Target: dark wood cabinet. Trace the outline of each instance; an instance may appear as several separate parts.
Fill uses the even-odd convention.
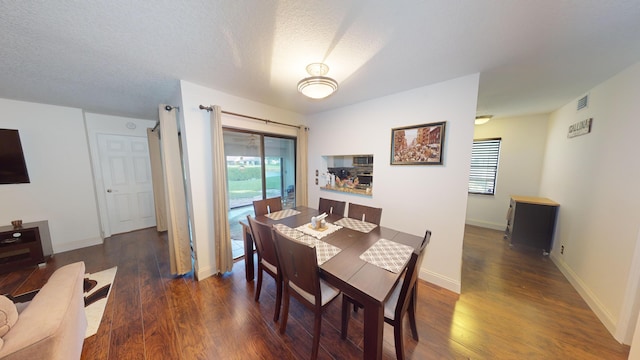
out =
[[[535,248],[542,249],[544,255],[548,255],[553,244],[553,238],[559,204],[549,199],[545,198],[522,196],[512,196],[507,216],[507,226],[505,232],[505,239],[509,240],[511,245],[523,245]]]
[[[0,273],[8,272],[25,267],[36,265],[45,262],[45,256],[51,255],[51,249],[47,221],[24,224],[21,228],[16,229],[11,226],[4,226],[0,227]],[[43,236],[45,237],[46,249],[43,248]]]

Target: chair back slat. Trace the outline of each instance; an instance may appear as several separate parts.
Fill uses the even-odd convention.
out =
[[[345,210],[346,206],[346,202],[323,198],[321,197],[319,200],[319,204],[318,208],[320,213],[335,214],[344,217]]]
[[[260,258],[277,267],[279,263],[278,260],[275,245],[272,236],[272,226],[258,221],[248,215],[247,217],[258,254]]]
[[[299,288],[312,295],[316,298],[316,303],[318,303],[321,296],[319,278],[319,270],[317,263],[316,249],[305,244],[299,242],[283,234],[276,229],[273,229],[273,237],[275,241],[278,256],[282,270],[285,284],[289,281]]]
[[[348,217],[351,218],[364,221],[378,225],[380,225],[381,218],[382,208],[378,208],[361,205],[350,202],[348,212]]]
[[[282,199],[279,195],[278,197],[268,198],[269,199],[259,200],[253,201],[253,204],[255,216],[265,215],[274,212],[279,211],[283,209],[282,203]]]

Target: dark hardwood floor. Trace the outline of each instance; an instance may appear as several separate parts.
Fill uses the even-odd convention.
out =
[[[197,281],[190,276],[170,277],[165,235],[159,235],[151,228],[108,238],[102,245],[56,254],[45,267],[25,269],[0,276],[0,291],[16,295],[40,287],[57,267],[76,261],[84,261],[88,272],[94,272],[118,265],[116,278],[98,333],[84,341],[82,359],[306,359],[310,355],[313,314],[293,299],[286,335],[279,335],[277,325],[272,320],[275,292],[274,280],[266,276],[260,303],[253,302],[255,283],[246,283],[242,260],[236,263],[232,273]],[[420,282],[417,317],[420,342],[411,339],[406,321],[405,347],[408,358],[421,359],[627,359],[629,347],[617,343],[551,261],[537,252],[509,247],[502,238],[502,232],[469,226],[465,230],[462,276],[462,292],[461,296],[425,282]],[[347,342],[340,339],[340,301],[335,301],[324,313],[319,359],[349,359],[362,357],[362,312],[352,314]],[[395,359],[392,328],[385,324],[384,359]]]

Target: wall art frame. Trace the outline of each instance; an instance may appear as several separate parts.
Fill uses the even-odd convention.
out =
[[[391,148],[390,165],[443,165],[444,144],[446,125],[446,121],[439,122],[395,128],[391,128]]]

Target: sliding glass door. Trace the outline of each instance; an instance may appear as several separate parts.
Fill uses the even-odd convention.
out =
[[[224,129],[223,133],[227,170],[228,195],[229,203],[229,217],[234,257],[243,256],[242,235],[242,229],[239,224],[239,220],[246,220],[247,215],[254,215],[252,203],[256,200],[280,196],[283,200],[283,207],[288,208],[295,206],[295,151],[296,143],[294,138],[280,137],[259,133],[228,129]]]

